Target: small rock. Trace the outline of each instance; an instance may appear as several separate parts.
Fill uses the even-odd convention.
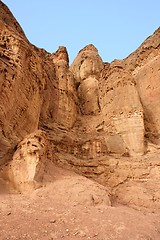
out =
[[[55,223],[56,221],[56,219],[52,219],[51,221],[50,219],[50,223]]]
[[[86,235],[87,234],[83,231],[81,230],[77,231],[72,235],[76,236],[77,235],[81,237],[85,237]]]

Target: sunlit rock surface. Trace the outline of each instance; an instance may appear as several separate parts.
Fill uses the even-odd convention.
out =
[[[111,63],[104,63],[98,53],[97,49],[91,44],[83,48],[70,66],[66,48],[62,46],[54,53],[49,53],[32,45],[27,39],[23,31],[6,6],[0,0],[0,163],[2,171],[9,166],[11,170],[10,179],[16,187],[21,188],[27,182],[34,182],[39,166],[43,166],[43,162],[47,160],[47,146],[50,146],[50,152],[52,161],[60,166],[71,169],[96,181],[108,187],[114,200],[136,208],[142,208],[151,210],[159,209],[159,170],[160,160],[159,156],[160,142],[160,110],[159,106],[160,88],[160,40],[160,28],[155,33],[144,41],[136,51],[123,60],[116,60]],[[43,147],[34,134],[40,130],[45,134],[46,142]],[[29,144],[28,137],[34,135]]]

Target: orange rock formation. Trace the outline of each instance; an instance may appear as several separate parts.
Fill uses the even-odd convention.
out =
[[[123,60],[116,60],[111,63],[104,63],[93,45],[86,46],[79,53],[70,67],[66,47],[60,47],[55,53],[51,54],[42,49],[37,48],[28,41],[23,31],[7,7],[0,0],[0,163],[3,176],[8,174],[9,180],[21,191],[28,184],[35,181],[37,174],[37,165],[45,168],[44,163],[48,158],[60,166],[69,168],[108,187],[114,200],[137,208],[160,209],[160,203],[159,183],[160,161],[159,155],[160,149],[160,109],[159,105],[160,91],[160,28],[156,30],[154,34],[145,40],[143,44],[133,53]],[[47,148],[51,150],[49,156]]]

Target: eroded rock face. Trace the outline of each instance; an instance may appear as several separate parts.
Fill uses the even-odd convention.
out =
[[[159,207],[159,192],[159,180],[159,157],[160,113],[159,102],[160,90],[159,83],[160,73],[159,69],[160,53],[160,29],[147,39],[137,50],[124,60],[116,60],[111,63],[104,63],[93,45],[88,45],[80,51],[70,67],[66,47],[60,47],[56,52],[51,54],[30,44],[22,30],[6,6],[0,0],[0,133],[0,165],[2,166],[10,161],[9,178],[19,190],[33,183],[38,173],[39,166],[43,166],[46,158],[48,142],[42,132],[42,143],[36,136],[38,128],[43,130],[47,136],[52,154],[52,160],[59,165],[70,168],[109,187],[115,199],[128,205],[154,209]],[[132,201],[130,195],[134,195]]]
[[[9,21],[9,11],[5,5],[0,1],[0,10],[2,14],[0,16],[0,96],[0,133],[1,137],[0,142],[0,147],[2,150],[0,157],[0,165],[10,159],[13,153],[14,149],[18,142],[22,140],[26,135],[35,131],[40,127],[48,127],[53,128],[58,125],[60,127],[64,129],[70,129],[74,124],[76,120],[77,109],[76,102],[77,104],[75,87],[73,75],[69,70],[68,57],[66,49],[62,47],[54,54],[48,54],[45,50],[37,48],[29,43],[15,19],[13,21],[11,12]],[[7,14],[7,18],[3,17]]]
[[[55,119],[53,119],[59,126],[65,129],[69,129],[72,128],[76,120],[77,116],[77,98],[76,94],[75,81],[72,73],[69,69],[69,62],[68,55],[67,51],[65,47],[59,47],[59,48],[56,53],[52,54],[51,58],[55,66],[56,76],[56,77],[58,81],[58,101],[57,112],[53,115],[55,115]]]
[[[1,139],[4,139],[3,143],[1,142],[4,146],[4,141],[9,143],[7,144],[14,148],[18,142],[24,138],[26,134],[30,133],[34,131],[38,128],[39,121],[39,117],[43,100],[42,92],[44,88],[46,80],[41,76],[43,76],[43,72],[41,64],[42,60],[40,60],[39,51],[38,49],[36,52],[36,48],[32,47],[19,27],[15,28],[16,24],[13,24],[12,19],[6,21],[10,24],[6,24],[5,19],[2,14],[0,18],[0,64],[0,130],[2,137]],[[1,7],[1,12],[5,14],[6,8],[1,1],[0,3]],[[2,153],[2,157],[6,155],[6,151],[4,147]]]
[[[49,152],[49,145],[44,132],[40,130],[36,131],[36,132],[26,136],[22,142],[18,145],[17,149],[14,154],[12,160],[7,167],[6,171],[7,177],[13,185],[18,191],[23,191],[32,190],[38,186],[38,184],[41,185],[42,183],[44,172],[45,167],[45,163],[49,158],[50,157]]]
[[[96,48],[92,45],[88,45],[88,46],[81,50],[70,67],[71,72],[72,71],[76,81],[77,90],[79,99],[79,104],[82,114],[86,115],[95,114],[100,111],[99,98],[99,88],[98,84],[99,78],[100,73],[103,67],[103,63],[101,58],[100,57]]]
[[[123,146],[125,147],[120,149],[125,153],[126,149],[130,155],[144,155],[144,131],[143,110],[138,93],[136,88],[134,79],[131,74],[127,71],[119,64],[113,62],[110,66],[103,70],[101,77],[101,105],[102,113],[104,116],[105,123],[108,127],[106,135],[107,135],[107,140],[108,147],[112,152],[112,147],[113,143],[108,139],[108,134],[114,136],[115,142],[119,141],[119,145]],[[114,151],[116,150],[116,146],[114,146]],[[117,149],[118,153],[120,150]]]
[[[159,124],[160,109],[158,106],[160,90],[159,91],[160,68],[159,64],[160,60],[160,28],[158,28],[153,35],[146,39],[142,45],[133,53],[129,57],[125,59],[123,63],[125,67],[130,71],[134,78],[136,83],[137,88],[141,101],[143,107],[144,115],[146,137],[151,141],[155,143],[159,144],[159,140],[160,122]]]
[[[159,102],[160,90],[159,85],[160,73],[160,69],[159,65],[160,61],[160,56],[156,56],[148,63],[141,67],[137,73],[135,73],[135,81],[137,82],[137,86],[141,100],[141,101],[143,105],[145,116],[145,123],[146,133],[150,139],[154,142],[159,144],[160,128],[160,117],[159,119],[160,113]]]

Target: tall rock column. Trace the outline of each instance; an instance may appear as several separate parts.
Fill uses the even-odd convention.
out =
[[[160,89],[159,85],[160,81],[160,26],[155,32],[144,41],[136,51],[131,54],[125,59],[123,61],[125,68],[129,70],[132,74],[135,80],[137,89],[143,106],[145,123],[145,135],[148,140],[156,144],[160,144],[160,110],[159,103]]]
[[[106,125],[111,125],[109,129],[112,129],[112,135],[116,134],[115,139],[121,137],[121,143],[126,149],[131,156],[139,155],[143,155],[144,151],[144,130],[143,111],[135,85],[135,83],[132,76],[120,66],[115,63],[108,67],[106,74],[102,73],[103,77],[101,84],[101,88],[102,96],[101,100],[102,112],[104,116],[104,120],[106,121]]]
[[[146,137],[150,139],[152,141],[157,144],[160,144],[160,108],[159,103],[160,89],[159,85],[160,77],[160,56],[155,56],[153,59],[139,69],[139,71],[134,73],[134,77],[137,84],[137,88],[143,105],[145,117],[145,123]]]
[[[76,80],[76,83],[79,101],[79,106],[82,114],[87,115],[93,115],[97,114],[100,110],[99,99],[99,74],[103,67],[103,63],[102,60],[99,55],[97,50],[94,46],[90,44],[81,50],[70,67],[70,69],[73,73]]]
[[[57,95],[58,93],[57,99],[57,103],[55,103],[57,106],[57,110],[55,113],[54,120],[58,125],[60,127],[64,129],[68,129],[72,128],[76,120],[77,114],[77,98],[76,94],[75,81],[72,72],[70,72],[69,67],[69,63],[68,54],[66,48],[62,46],[55,53],[51,55],[51,58],[55,66],[56,75],[57,83],[58,83],[57,88],[58,88]]]

